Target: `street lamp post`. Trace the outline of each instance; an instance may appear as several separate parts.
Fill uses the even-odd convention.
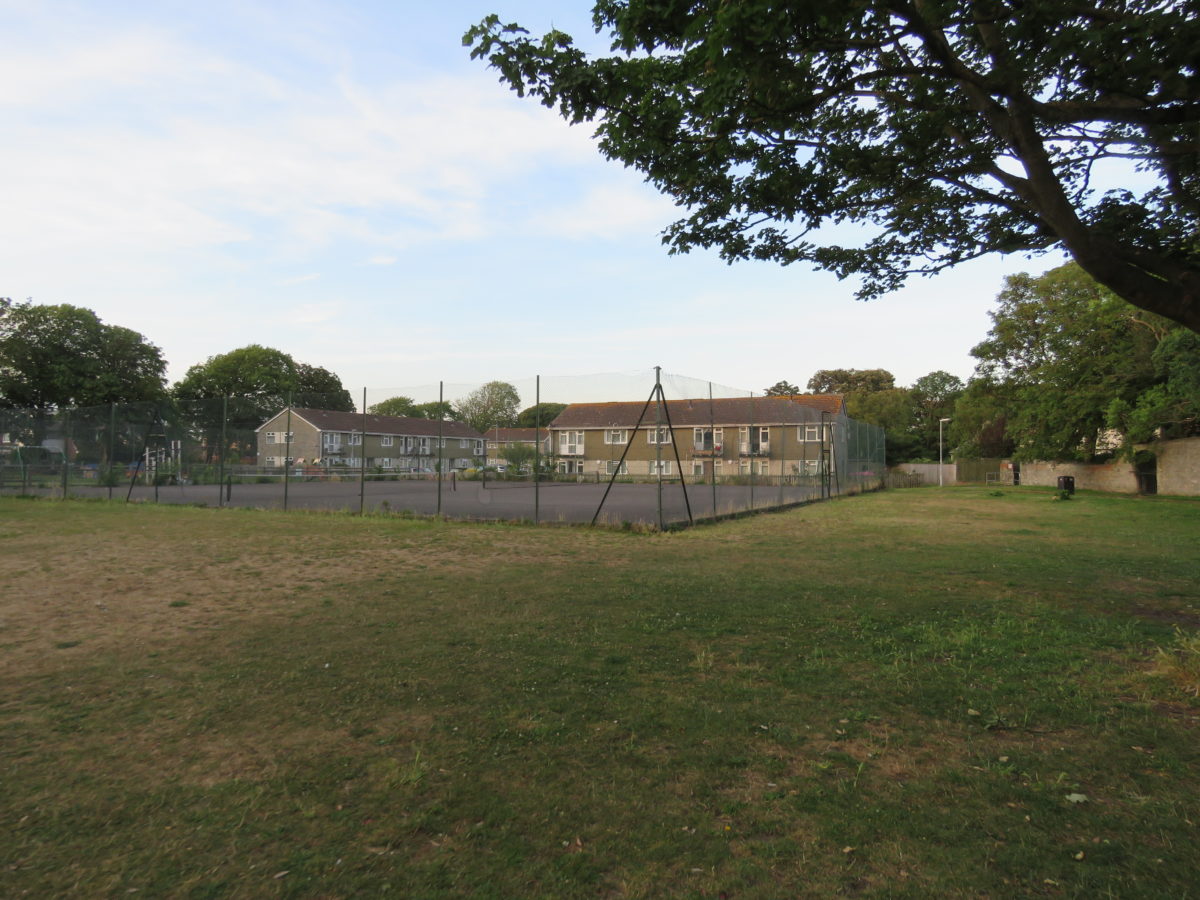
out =
[[[948,417],[939,419],[939,487],[944,486],[943,453],[943,425],[952,420]]]

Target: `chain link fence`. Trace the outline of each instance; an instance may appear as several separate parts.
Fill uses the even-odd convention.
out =
[[[0,493],[122,501],[447,516],[466,519],[668,526],[805,503],[885,486],[883,429],[849,419],[834,395],[771,396],[650,369],[644,372],[528,379],[480,384],[445,381],[387,389],[364,389],[351,408],[345,395],[267,395],[187,399],[56,410],[0,409]],[[518,409],[525,410],[522,423],[512,423]]]

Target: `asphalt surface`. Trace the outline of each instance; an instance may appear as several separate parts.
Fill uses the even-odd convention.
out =
[[[533,520],[535,516],[535,491],[533,485],[498,482],[442,482],[440,512],[448,517],[487,520]],[[746,485],[718,485],[714,491],[712,484],[689,484],[686,489],[693,519],[704,518],[747,511],[800,503],[819,498],[819,491],[808,486]],[[216,485],[135,486],[130,497],[132,501],[277,509],[285,508],[284,484],[279,482],[268,484],[234,484],[229,495]],[[606,490],[607,484],[554,482],[542,485],[536,495],[536,519],[542,522],[586,523],[592,521]],[[370,512],[388,511],[432,515],[439,513],[438,485],[437,481],[367,481],[361,501],[362,508]],[[656,524],[658,520],[658,485],[652,484],[614,484],[596,521],[607,524],[633,523]],[[287,483],[286,509],[360,510],[360,484],[356,482],[294,482]],[[683,489],[676,482],[662,484],[663,524],[688,521]],[[70,494],[76,497],[109,497],[108,488],[72,486]],[[127,484],[110,490],[112,499],[122,501],[130,491]]]

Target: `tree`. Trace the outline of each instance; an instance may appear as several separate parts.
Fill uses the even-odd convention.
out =
[[[808,383],[808,389],[817,393],[839,393],[846,394],[890,390],[895,388],[895,379],[891,372],[883,369],[858,370],[854,369],[817,370]]]
[[[549,402],[542,403],[529,407],[521,411],[517,418],[517,427],[530,428],[541,427],[546,428],[569,404]]]
[[[172,387],[172,394],[182,414],[204,441],[206,461],[211,462],[224,442],[230,447],[245,449],[254,446],[254,432],[263,422],[287,406],[317,408],[348,412],[355,410],[354,401],[336,376],[326,369],[296,362],[288,353],[259,345],[249,345],[211,358],[189,368],[182,379]]]
[[[781,380],[765,390],[765,396],[786,396],[795,395],[800,393],[800,388],[785,380]]]
[[[919,446],[919,455],[934,460],[938,455],[939,435],[945,441],[945,430],[938,428],[942,418],[953,418],[954,407],[965,386],[960,378],[944,371],[938,370],[916,379],[909,393],[913,411],[913,431]]]
[[[367,412],[374,415],[409,417],[415,417],[415,403],[412,398],[405,396],[396,396],[384,400],[368,407]]]
[[[258,345],[250,345],[225,353],[210,357],[206,362],[191,366],[171,391],[178,399],[189,400],[232,397],[253,398],[267,416],[289,404],[299,407],[314,407],[339,411],[353,411],[355,407],[353,400],[336,375],[323,368],[297,362],[290,355],[279,350]]]
[[[411,414],[413,417],[437,420],[460,421],[460,416],[451,403],[446,401],[431,401],[425,403],[413,405]]]
[[[510,470],[514,473],[519,473],[527,469],[531,471],[537,452],[531,444],[514,443],[500,450],[500,455],[506,462]]]
[[[165,394],[165,364],[159,348],[147,342],[141,334],[126,328],[103,323],[92,310],[67,304],[53,305],[14,304],[11,300],[0,299],[0,407],[50,409],[161,399]]]
[[[673,0],[596,0],[593,17],[597,32],[610,32],[614,55],[589,59],[564,32],[553,31],[539,39],[491,15],[463,36],[474,58],[486,59],[518,94],[533,96],[574,124],[594,120],[601,153],[641,172],[690,214],[664,232],[672,253],[716,246],[727,261],[754,259],[809,263],[843,276],[862,275],[858,296],[867,299],[895,290],[911,273],[933,273],[990,252],[1065,250],[1096,280],[1130,303],[1200,331],[1200,249],[1193,238],[1200,227],[1200,88],[1194,53],[1200,42],[1200,20],[1192,4],[1141,0],[1120,2],[964,0],[837,0],[712,2]],[[1092,175],[1115,160],[1138,168],[1144,187],[1096,191]],[[846,245],[825,241],[821,226],[857,222],[861,239]]]
[[[882,390],[846,393],[847,414],[852,418],[862,422],[879,426],[885,430],[886,464],[890,466],[902,462],[907,462],[922,456],[920,442],[915,432],[915,421],[911,391],[903,388],[891,388]]]
[[[477,432],[481,433],[494,426],[510,427],[515,425],[520,404],[519,394],[514,386],[505,382],[493,381],[487,383],[454,403],[454,408],[459,418]]]
[[[1019,459],[1090,460],[1104,452],[1103,441],[1112,409],[1133,409],[1145,393],[1164,380],[1154,365],[1154,353],[1177,327],[1166,320],[1133,307],[1090,278],[1078,265],[1068,264],[1036,277],[1025,274],[1010,276],[1000,294],[988,338],[970,351],[979,361],[975,374],[992,395],[992,421],[1002,414],[1008,438],[1014,443],[1014,455]],[[967,391],[977,406],[981,388]]]

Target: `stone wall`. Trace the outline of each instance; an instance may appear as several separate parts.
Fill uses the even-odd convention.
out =
[[[1126,493],[1138,493],[1138,481],[1134,466],[1128,462],[1118,462],[1103,464],[1090,464],[1070,462],[1025,462],[1020,465],[1020,481],[1022,485],[1056,487],[1058,476],[1074,476],[1076,489]]]
[[[1117,462],[1102,464],[1028,462],[1021,464],[1021,483],[1025,485],[1055,487],[1059,476],[1074,476],[1076,489],[1088,489],[1124,493],[1138,493],[1139,484],[1135,467],[1130,462]],[[1138,448],[1154,453],[1157,458],[1157,493],[1187,496],[1200,496],[1200,437],[1145,444]]]
[[[1161,442],[1146,448],[1157,454],[1157,484],[1159,493],[1189,496],[1200,496],[1200,437]]]

